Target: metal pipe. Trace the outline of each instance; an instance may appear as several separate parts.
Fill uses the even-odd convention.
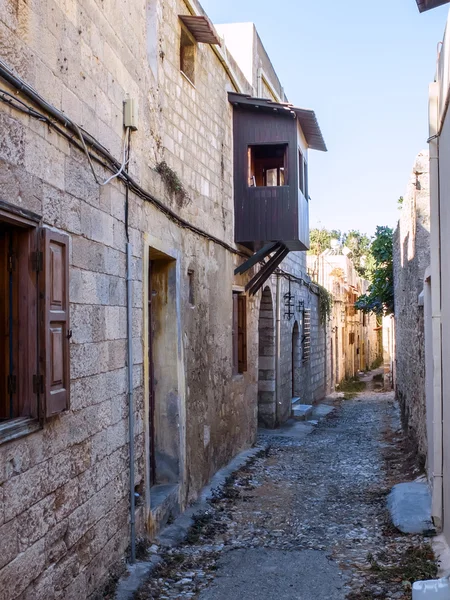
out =
[[[275,343],[275,385],[276,413],[275,415],[276,425],[278,425],[280,421],[279,415],[281,403],[280,395],[281,371],[280,366],[281,344],[281,278],[279,273],[277,273],[276,288],[276,329],[275,334],[276,338]]]
[[[439,122],[439,84],[434,83],[430,85],[429,104],[429,131],[430,135],[429,144],[430,168],[430,229],[431,273],[431,344],[433,350],[431,360],[426,361],[426,378],[430,369],[430,387],[426,387],[431,397],[426,399],[428,409],[432,415],[431,431],[428,431],[428,439],[432,441],[432,447],[428,448],[429,455],[432,471],[428,475],[431,480],[432,494],[432,517],[436,527],[441,530],[443,523],[443,406],[441,308],[442,301],[441,294],[441,280],[442,276],[441,259],[440,218],[441,192],[440,188],[439,139],[440,130],[442,126]]]
[[[132,247],[129,241],[126,245],[126,271],[127,293],[127,327],[128,373],[128,397],[129,419],[129,447],[130,469],[130,534],[131,542],[130,560],[133,564],[136,559],[135,510],[135,493],[134,484],[135,476],[134,459],[135,455],[134,442],[134,409],[133,386],[133,363],[132,340],[132,288],[131,269]]]

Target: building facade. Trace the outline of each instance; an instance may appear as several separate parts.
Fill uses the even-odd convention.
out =
[[[130,0],[112,5],[90,0],[20,2],[5,0],[0,15],[0,325],[3,361],[0,372],[0,596],[1,600],[51,598],[77,599],[93,597],[129,550],[133,556],[136,536],[154,535],[168,519],[184,509],[216,471],[255,440],[258,421],[271,427],[289,417],[294,394],[311,401],[324,395],[326,386],[318,297],[307,276],[304,250],[308,245],[307,150],[325,149],[314,113],[288,106],[280,84],[252,25],[252,74],[246,71],[238,51],[233,56],[196,1],[154,0],[139,4]],[[261,108],[290,126],[293,138],[264,140],[274,151],[255,149],[247,164],[254,169],[246,193],[291,193],[296,229],[237,239],[236,142],[233,120],[239,110],[253,110],[261,97],[273,103]],[[279,151],[288,144],[295,144],[295,163],[287,165]],[[254,254],[266,247],[262,263]]]
[[[450,275],[447,267],[448,261],[450,224],[448,195],[449,197],[450,122],[447,109],[450,96],[449,76],[450,54],[450,41],[447,28],[442,46],[439,51],[435,78],[429,89],[429,159],[430,219],[430,263],[424,274],[424,333],[427,455],[426,459],[427,473],[432,495],[432,515],[435,525],[443,534],[448,545],[450,541],[450,520],[448,516],[450,509],[450,439],[449,435],[450,413],[449,395],[450,389],[449,375],[447,366],[450,348],[448,339],[450,323],[449,303],[450,297]],[[448,0],[418,0],[417,4],[421,12],[446,4]]]
[[[395,357],[395,393],[401,409],[403,424],[410,438],[416,445],[420,461],[424,463],[427,452],[425,396],[425,362],[423,289],[425,272],[430,263],[430,232],[429,159],[428,152],[421,152],[417,157],[406,193],[403,200],[399,222],[394,235],[394,257],[395,345],[399,350]]]
[[[355,302],[359,296],[366,293],[368,288],[368,282],[359,276],[350,257],[342,253],[340,249],[326,250],[320,255],[308,255],[308,271],[312,279],[321,285],[332,295],[332,308],[330,318],[326,330],[326,347],[327,379],[332,390],[343,381],[356,377],[359,372],[368,370],[378,363],[382,354],[382,332],[375,314],[365,314],[355,308]]]

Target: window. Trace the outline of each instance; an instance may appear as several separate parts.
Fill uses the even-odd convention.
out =
[[[349,345],[353,345],[355,342],[355,333],[353,332],[349,332]]]
[[[190,269],[188,271],[188,275],[189,295],[189,303],[191,306],[195,306],[194,284],[194,271]]]
[[[194,41],[186,30],[181,26],[180,51],[180,71],[189,79],[191,83],[195,84],[195,58],[196,46]]]
[[[309,198],[308,187],[308,171],[307,164],[304,157],[303,153],[299,149],[299,188],[307,200]]]
[[[0,441],[14,437],[28,429],[30,420],[49,417],[66,409],[68,405],[69,387],[68,236],[38,226],[39,217],[1,202],[0,207],[0,354],[3,358],[0,362]]]
[[[246,296],[240,293],[233,292],[233,314],[232,333],[233,355],[233,374],[244,373],[247,369],[247,326],[246,303]]]
[[[248,151],[248,184],[250,187],[281,186],[287,185],[287,144],[265,144],[267,145],[249,146]]]

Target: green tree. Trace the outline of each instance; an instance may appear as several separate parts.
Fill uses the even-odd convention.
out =
[[[370,251],[372,240],[366,235],[357,230],[351,230],[342,236],[342,245],[348,248],[351,252],[351,257],[354,265],[359,275],[367,279],[368,278],[373,267],[373,259]]]
[[[393,261],[393,230],[385,226],[377,226],[375,236],[370,248],[370,253],[373,260],[373,269],[370,275],[370,285],[367,294],[361,295],[355,303],[356,308],[366,313],[374,313],[378,315],[387,315],[393,313],[394,309]]]
[[[309,254],[314,255],[319,255],[327,249],[331,249],[331,240],[334,239],[338,240],[340,243],[341,237],[341,232],[337,230],[328,230],[324,228],[314,228],[310,230],[310,247]]]

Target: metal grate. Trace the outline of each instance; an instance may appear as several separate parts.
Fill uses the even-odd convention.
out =
[[[311,343],[311,313],[310,309],[305,309],[303,312],[303,326],[302,349],[302,358],[304,362],[308,361],[310,359]]]

